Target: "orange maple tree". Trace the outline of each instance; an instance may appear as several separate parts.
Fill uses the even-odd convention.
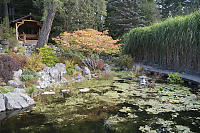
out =
[[[101,53],[108,53],[106,54],[118,53],[120,50],[120,45],[122,44],[115,44],[120,40],[113,40],[112,37],[111,37],[107,35],[107,31],[103,32],[100,32],[96,30],[92,29],[87,29],[83,30],[79,30],[72,33],[65,32],[54,38],[52,39],[58,44],[63,45],[69,48],[73,49],[77,49],[80,51],[87,52],[91,53],[91,52],[100,54]]]

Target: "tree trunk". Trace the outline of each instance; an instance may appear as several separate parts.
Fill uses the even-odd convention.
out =
[[[9,18],[8,7],[8,3],[6,1],[4,4],[4,18],[8,20],[5,20],[6,24],[6,27],[9,28]]]
[[[55,16],[56,10],[56,2],[52,1],[50,4],[51,6],[49,7],[45,21],[44,20],[43,24],[40,34],[36,47],[36,52],[37,50],[37,48],[41,48],[42,47],[46,44],[48,43],[49,36],[51,29],[53,21]]]

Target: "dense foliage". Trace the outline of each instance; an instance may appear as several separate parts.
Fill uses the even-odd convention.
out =
[[[172,73],[168,74],[168,78],[167,79],[168,83],[172,84],[176,84],[183,83],[184,82],[182,78],[179,73],[175,72],[177,73]]]
[[[3,78],[4,81],[7,82],[13,78],[14,72],[15,71],[16,71],[20,69],[20,65],[15,62],[11,57],[7,56],[3,56],[1,57],[0,58],[0,77]]]
[[[179,15],[186,15],[191,13],[198,9],[199,5],[200,5],[200,1],[198,0],[156,0],[158,6],[163,19],[165,19],[169,17],[170,15],[169,13],[171,12],[171,16],[174,16],[172,17]]]
[[[22,81],[25,81],[30,80],[34,78],[36,78],[36,80],[38,76],[36,72],[37,71],[35,71],[31,69],[23,69],[23,71],[21,77],[20,77]]]
[[[42,55],[40,54],[32,54],[32,56],[27,58],[27,62],[26,63],[25,68],[30,69],[37,71],[38,71],[42,70],[43,66],[44,66],[42,62]]]
[[[85,30],[81,30],[70,33],[65,32],[52,40],[55,40],[57,44],[66,46],[67,48],[71,49],[75,49],[78,51],[85,53],[87,55],[91,55],[89,54],[95,53],[99,54],[104,53],[110,54],[119,52],[120,48],[120,44],[116,44],[118,40],[113,40],[110,36],[106,35],[106,32],[99,32],[95,30],[91,29],[87,29]]]
[[[124,49],[126,53],[132,54],[136,61],[141,61],[150,64],[158,64],[170,68],[185,69],[200,72],[200,47],[199,42],[200,44],[199,38],[200,34],[199,30],[200,30],[199,24],[200,16],[199,12],[196,12],[190,15],[182,17],[170,18],[163,22],[164,23],[155,24],[151,26],[142,28],[137,28],[132,30],[127,34],[123,37],[125,42],[125,49]]]
[[[141,8],[141,1],[137,0],[122,0],[124,1],[118,0],[109,0],[107,5],[107,9],[108,15],[106,19],[106,26],[107,26],[109,30],[109,34],[114,38],[117,38],[122,36],[122,35],[130,30],[139,26],[145,26],[145,19],[142,13]]]
[[[63,1],[64,3],[64,11],[60,12],[56,14],[55,21],[53,24],[53,36],[58,35],[62,32],[66,31],[71,33],[77,30],[80,30],[90,28],[97,29],[101,31],[104,29],[104,24],[106,13],[106,1],[104,0],[69,0],[67,1]]]
[[[46,45],[44,47],[39,49],[39,56],[40,54],[42,58],[42,62],[46,64],[47,66],[51,67],[55,65],[58,61],[58,59],[56,53],[55,53],[51,50],[53,50],[53,48]]]

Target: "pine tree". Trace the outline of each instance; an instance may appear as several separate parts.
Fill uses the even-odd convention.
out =
[[[78,30],[89,28],[97,29],[101,32],[104,28],[104,24],[106,15],[106,1],[104,0],[70,0],[64,2],[64,8],[65,12],[57,13],[55,19],[53,26],[54,35],[52,36],[56,36],[62,32],[66,31],[68,32],[72,32]]]
[[[109,0],[107,6],[107,11],[106,26],[108,27],[109,33],[114,39],[119,38],[125,33],[129,31],[130,29],[135,28],[141,26],[145,26],[145,19],[142,13],[141,7],[142,9],[141,2],[138,0]]]

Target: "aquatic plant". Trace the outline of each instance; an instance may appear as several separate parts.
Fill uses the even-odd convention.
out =
[[[175,72],[177,73],[172,73],[168,74],[168,76],[167,81],[171,84],[176,84],[183,83],[184,82],[182,78],[179,73]]]

